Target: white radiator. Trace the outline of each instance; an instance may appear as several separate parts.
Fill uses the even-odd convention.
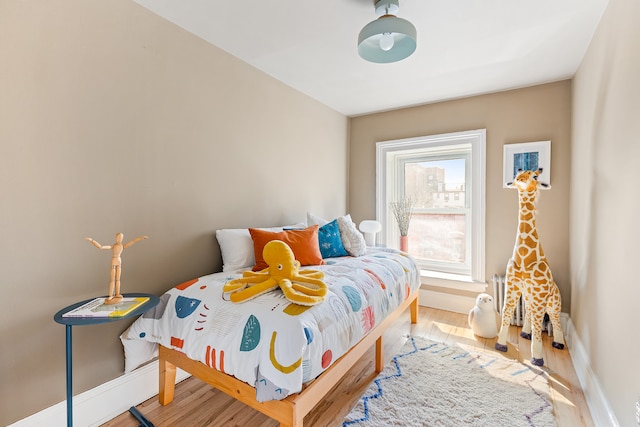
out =
[[[494,274],[492,278],[494,289],[494,301],[496,310],[501,317],[505,296],[505,276],[503,275]],[[525,313],[524,300],[521,296],[515,308],[510,325],[523,326]]]
[[[502,315],[502,311],[505,295],[505,276],[503,275],[494,274],[492,278],[494,289],[494,301],[496,310],[501,317]],[[522,326],[524,325],[525,311],[525,307],[524,298],[521,296],[512,316],[510,325]],[[547,331],[549,335],[552,335],[552,329],[551,324],[549,321],[548,315],[545,314],[545,316],[542,327],[542,331]]]

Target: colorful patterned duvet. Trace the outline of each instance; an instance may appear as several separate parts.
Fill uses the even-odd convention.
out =
[[[327,265],[309,267],[324,271],[329,291],[324,302],[310,308],[290,303],[279,290],[268,293],[244,303],[231,303],[222,291],[224,284],[240,274],[217,273],[186,282],[170,290],[162,296],[160,304],[137,320],[122,336],[129,368],[149,358],[148,348],[158,343],[185,353],[190,358],[233,376],[255,387],[257,401],[278,400],[302,390],[303,384],[315,378],[345,353],[403,301],[411,292],[419,287],[419,272],[413,260],[405,254],[391,249],[371,248],[364,257],[327,258]]]

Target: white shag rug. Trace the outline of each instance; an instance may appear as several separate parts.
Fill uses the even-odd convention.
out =
[[[450,346],[439,342],[412,336],[371,385],[343,422],[344,427],[418,426],[441,427],[459,426],[498,427],[555,427],[547,372],[542,368],[508,359],[500,354],[457,344]]]

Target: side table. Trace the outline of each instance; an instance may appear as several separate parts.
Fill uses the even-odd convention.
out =
[[[140,315],[154,307],[159,303],[160,299],[154,295],[143,293],[128,293],[122,295],[125,297],[148,297],[149,300],[133,311],[124,316],[118,317],[63,317],[64,314],[94,299],[92,298],[79,302],[73,304],[60,310],[54,315],[54,319],[57,323],[66,325],[66,392],[67,414],[67,427],[73,427],[73,413],[72,400],[73,396],[72,389],[72,326],[81,326],[108,323],[122,320]],[[136,413],[131,412],[137,418]],[[149,427],[153,424],[148,423]]]

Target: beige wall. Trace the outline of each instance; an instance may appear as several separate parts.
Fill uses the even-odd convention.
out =
[[[640,344],[638,329],[640,325],[640,288],[637,267],[638,263],[640,230],[635,224],[640,206],[638,183],[638,165],[640,154],[640,2],[633,0],[611,0],[590,47],[574,79],[573,90],[573,124],[571,208],[571,276],[573,300],[571,317],[590,361],[590,366],[621,426],[635,426],[635,403],[640,396],[640,371],[638,367]],[[593,396],[596,390],[591,383],[584,393]]]
[[[517,224],[518,200],[516,190],[503,188],[503,144],[551,140],[552,149],[551,168],[552,189],[541,192],[538,208],[538,227],[542,243],[563,296],[563,311],[568,312],[571,302],[569,277],[568,230],[571,99],[571,81],[563,81],[534,87],[421,106],[355,118],[351,120],[350,142],[349,209],[356,221],[375,217],[375,166],[375,143],[381,141],[485,128],[487,133],[486,160],[486,278],[489,283],[494,272],[504,274],[507,261],[512,254]]]
[[[636,307],[640,292],[633,270],[639,231],[629,227],[638,208],[634,176],[639,155],[640,67],[640,3],[630,0],[612,0],[573,84],[563,82],[354,118],[348,128],[348,119],[298,93],[127,0],[105,2],[0,0],[0,231],[3,243],[0,253],[4,307],[0,312],[0,425],[8,424],[64,399],[64,328],[54,323],[51,316],[66,304],[106,292],[108,257],[82,240],[89,235],[108,245],[117,230],[128,238],[147,233],[151,238],[125,251],[124,290],[160,293],[177,282],[220,269],[219,249],[213,235],[215,228],[281,224],[302,220],[307,209],[328,218],[349,211],[357,221],[375,216],[375,141],[482,128],[487,128],[487,276],[502,271],[513,247],[517,205],[515,191],[502,189],[502,147],[505,143],[552,140],[552,190],[543,192],[538,207],[541,238],[577,332],[589,355],[591,366],[621,425],[634,425],[633,405],[639,394],[640,372],[634,368],[640,346],[634,329],[640,322]],[[128,322],[118,323],[74,329],[74,392],[84,391],[119,375],[124,364],[118,336]],[[296,164],[284,164],[292,152],[308,159]]]
[[[0,361],[0,425],[6,425],[65,399],[64,327],[53,322],[54,312],[70,303],[107,293],[109,256],[83,240],[88,235],[105,244],[112,244],[116,232],[124,231],[126,240],[145,233],[151,237],[124,251],[123,290],[159,294],[178,282],[221,269],[221,263],[214,230],[225,227],[267,226],[303,221],[308,210],[327,217],[342,214],[346,211],[347,147],[348,119],[271,78],[127,0],[94,1],[68,0],[0,0],[0,257],[2,299]],[[123,357],[118,335],[129,323],[125,321],[108,325],[74,328],[74,392],[82,392],[122,374]]]

